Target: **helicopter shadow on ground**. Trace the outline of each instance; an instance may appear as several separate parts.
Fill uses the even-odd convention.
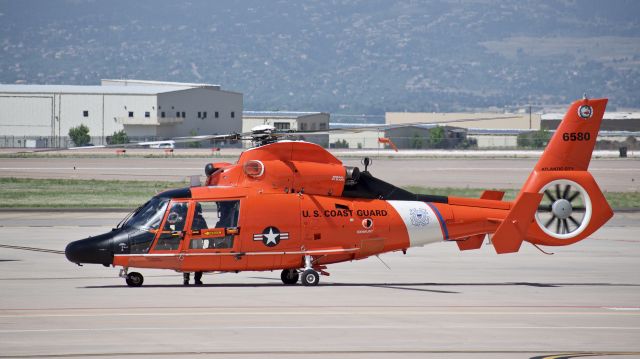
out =
[[[491,287],[495,286],[518,287],[558,288],[572,286],[605,287],[623,286],[626,287],[640,287],[640,284],[614,283],[547,283],[525,282],[493,282],[465,283],[441,283],[427,282],[369,283],[344,283],[322,282],[317,286],[322,287],[367,287],[400,290],[405,290],[446,294],[460,294],[463,292],[440,289],[431,289],[427,287]],[[192,284],[187,286],[180,284],[150,284],[142,286],[141,288],[248,288],[273,287],[297,287],[295,286],[286,286],[272,278],[260,277],[251,277],[254,279],[260,279],[274,281],[269,283],[208,283],[198,286]],[[126,283],[121,285],[87,286],[79,288],[92,289],[100,289],[119,288],[126,287]]]

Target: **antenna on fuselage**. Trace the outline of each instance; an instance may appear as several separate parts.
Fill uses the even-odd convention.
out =
[[[364,171],[367,172],[368,172],[368,166],[372,164],[374,162],[368,157],[364,157],[361,162],[365,167]]]

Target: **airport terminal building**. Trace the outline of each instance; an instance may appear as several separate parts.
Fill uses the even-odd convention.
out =
[[[242,128],[243,97],[241,93],[222,90],[219,85],[135,80],[102,80],[100,86],[42,85],[0,85],[0,147],[65,147],[70,145],[68,138],[69,129],[83,124],[89,127],[93,145],[106,144],[107,137],[123,129],[131,139],[150,140],[180,136],[240,132]]]

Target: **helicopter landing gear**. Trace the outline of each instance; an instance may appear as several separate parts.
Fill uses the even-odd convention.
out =
[[[314,270],[312,266],[313,258],[309,255],[305,255],[304,259],[305,265],[304,270],[302,273],[302,277],[301,281],[304,286],[314,286],[318,285],[319,281],[319,273]]]
[[[144,280],[143,275],[137,272],[132,272],[127,274],[126,278],[126,282],[128,286],[133,287],[138,287],[142,286]]]
[[[298,282],[299,276],[297,270],[293,269],[284,269],[281,273],[281,278],[282,282],[286,285],[294,285]]]
[[[319,275],[315,270],[311,269],[306,269],[302,274],[302,284],[305,286],[317,286],[319,282]]]
[[[117,275],[121,278],[125,278],[125,280],[128,286],[133,287],[138,287],[142,286],[144,279],[141,273],[135,272],[128,273],[128,267],[120,268],[119,275]]]

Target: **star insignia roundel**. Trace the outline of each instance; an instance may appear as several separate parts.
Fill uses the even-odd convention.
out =
[[[265,246],[269,247],[273,247],[279,244],[281,240],[285,240],[289,239],[289,232],[282,232],[276,227],[271,226],[264,229],[262,233],[258,234],[254,234],[253,241],[262,241]]]

